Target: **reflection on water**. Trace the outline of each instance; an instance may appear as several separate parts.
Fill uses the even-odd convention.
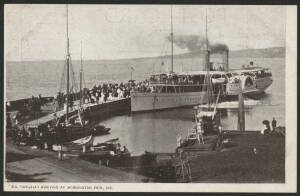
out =
[[[184,137],[187,131],[185,131],[194,125],[193,120],[193,112],[192,108],[181,108],[179,109],[173,109],[149,113],[139,113],[128,116],[120,116],[112,118],[102,122],[101,123],[111,128],[111,134],[103,137],[96,138],[95,141],[102,141],[107,139],[119,137],[121,145],[125,145],[135,154],[139,154],[144,152],[145,150],[155,152],[174,152],[176,145],[176,137],[180,132]],[[245,110],[246,130],[261,130],[262,126],[262,121],[266,119],[271,121],[274,116],[277,120],[279,125],[284,125],[284,110],[276,109],[280,106],[276,102],[271,99],[272,95],[266,95],[259,101],[257,105]],[[237,126],[237,110],[229,109],[231,110],[223,109],[221,111],[221,119],[223,130],[236,130]]]

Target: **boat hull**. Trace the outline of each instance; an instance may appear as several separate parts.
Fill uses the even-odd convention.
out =
[[[174,93],[147,93],[135,92],[131,92],[131,112],[149,111],[162,110],[162,109],[175,108],[186,106],[191,106],[199,104],[205,104],[207,99],[206,92],[202,91],[203,92],[196,92]]]
[[[88,148],[89,147],[93,145],[94,138],[92,137],[94,136],[87,136],[71,142],[60,145],[56,144],[52,146],[52,150],[55,151],[66,151],[79,150],[83,148],[84,147]]]

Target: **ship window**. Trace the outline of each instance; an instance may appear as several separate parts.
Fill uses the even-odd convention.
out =
[[[216,74],[211,77],[216,79],[218,78],[221,78],[221,75],[220,74]]]
[[[252,82],[251,78],[247,77],[245,83],[246,86],[252,86],[253,84],[253,80]]]
[[[199,84],[200,82],[200,76],[198,75],[194,75],[196,76],[192,76],[193,84]]]

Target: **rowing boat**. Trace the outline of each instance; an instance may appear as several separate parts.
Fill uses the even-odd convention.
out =
[[[85,148],[86,149],[92,146],[93,145],[94,137],[91,135],[90,135],[70,142],[59,145],[60,144],[55,144],[52,149],[55,151],[71,151],[83,149]]]

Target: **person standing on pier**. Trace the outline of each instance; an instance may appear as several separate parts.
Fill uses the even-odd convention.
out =
[[[177,138],[177,147],[180,147],[181,145],[182,138],[180,133],[179,135],[178,133]]]
[[[200,145],[200,143],[204,144],[203,132],[202,125],[201,121],[198,121],[196,125],[196,131],[197,129],[196,135],[197,133],[197,139],[199,143]]]
[[[11,128],[12,127],[10,115],[7,113],[6,114],[6,126],[7,128]]]
[[[277,122],[275,118],[276,117],[273,117],[272,124],[272,131],[275,131],[275,129],[277,126]]]

